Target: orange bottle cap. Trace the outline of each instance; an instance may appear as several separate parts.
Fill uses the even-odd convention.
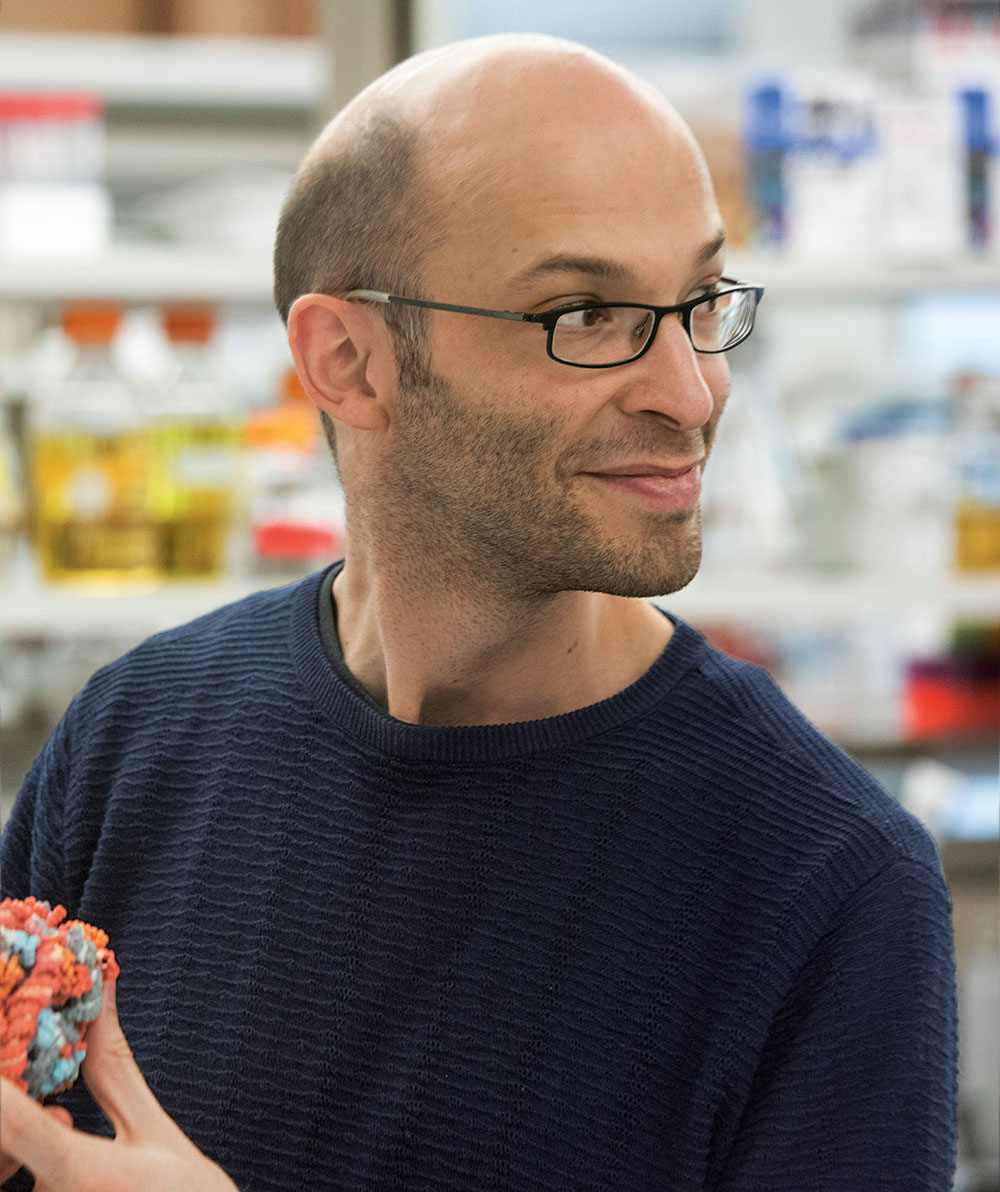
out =
[[[166,308],[163,312],[163,323],[166,335],[170,342],[195,342],[204,343],[211,339],[216,327],[216,316],[213,307],[202,307],[187,306]]]
[[[285,450],[301,453],[311,452],[317,437],[318,429],[312,410],[297,406],[258,411],[250,418],[244,428],[244,444],[249,447]]]
[[[117,303],[71,303],[63,309],[61,322],[62,328],[66,335],[78,343],[110,343],[121,322],[122,308]]]

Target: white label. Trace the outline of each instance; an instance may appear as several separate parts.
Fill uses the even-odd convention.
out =
[[[233,481],[235,469],[236,455],[233,450],[215,447],[187,448],[178,454],[176,462],[176,473],[179,482],[184,485],[204,487],[228,487]]]
[[[112,501],[112,488],[108,478],[103,472],[96,468],[84,467],[75,472],[67,485],[67,504],[74,514],[87,520],[100,518],[109,511]]]

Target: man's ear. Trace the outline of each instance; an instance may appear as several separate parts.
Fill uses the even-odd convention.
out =
[[[342,423],[364,430],[382,429],[389,423],[381,381],[373,385],[372,376],[386,370],[374,367],[373,355],[380,357],[389,349],[385,327],[366,307],[324,294],[311,293],[298,297],[290,308],[287,327],[288,340],[297,371],[306,392],[317,408]]]

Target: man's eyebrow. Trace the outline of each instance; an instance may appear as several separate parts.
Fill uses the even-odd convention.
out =
[[[693,262],[693,268],[696,270],[712,259],[724,246],[726,239],[726,233],[724,229],[720,229],[716,236],[709,242],[704,245],[699,251]]]
[[[634,271],[625,265],[607,258],[561,253],[557,253],[543,258],[531,264],[511,279],[511,284],[517,287],[523,287],[551,274],[578,274],[594,277],[603,281],[619,283],[631,283],[635,277]],[[717,235],[697,252],[692,267],[695,271],[712,259],[724,246],[726,239],[726,230],[720,230]]]
[[[615,282],[626,282],[632,280],[634,275],[632,270],[622,264],[606,258],[556,253],[538,260],[514,276],[511,281],[514,286],[522,287],[551,274],[580,274],[595,277],[601,280]]]

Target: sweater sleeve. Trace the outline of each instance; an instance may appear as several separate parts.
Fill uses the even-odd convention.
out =
[[[898,859],[862,886],[814,950],[770,1028],[742,1118],[715,1192],[933,1192],[951,1192],[953,1182],[957,1085],[957,1006],[950,896],[942,873],[912,859]]]

